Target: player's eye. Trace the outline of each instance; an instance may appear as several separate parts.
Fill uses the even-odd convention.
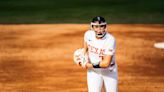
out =
[[[105,25],[100,25],[100,27],[105,27]]]
[[[107,26],[105,25],[94,25],[95,28],[105,28]]]
[[[97,28],[100,26],[96,25],[93,27]]]

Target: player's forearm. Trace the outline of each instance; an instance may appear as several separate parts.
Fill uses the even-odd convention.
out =
[[[93,68],[93,65],[91,63],[87,63],[86,66],[87,69],[89,69]]]
[[[109,67],[112,59],[112,56],[108,56],[110,55],[104,57],[104,58],[99,64],[100,67],[105,68]]]
[[[86,64],[86,66],[88,69],[93,68],[106,68],[110,66],[110,61],[109,63],[107,62],[100,62],[100,63],[96,65],[89,63]]]
[[[86,66],[86,68],[90,69],[91,68],[105,68],[109,67],[110,64],[101,64],[97,65],[99,64],[95,65],[91,64],[92,63],[87,63]]]
[[[104,58],[100,63],[95,65],[95,64],[88,63],[87,66],[87,68],[105,68],[109,67],[111,62],[112,56],[108,56],[104,57]]]
[[[109,61],[107,62],[103,61],[99,63],[99,66],[102,68],[106,68],[110,66],[110,62]]]

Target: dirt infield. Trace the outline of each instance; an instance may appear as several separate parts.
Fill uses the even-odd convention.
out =
[[[83,69],[75,65],[72,60],[72,55],[74,50],[78,48],[82,47],[83,39],[83,35],[85,31],[89,28],[89,25],[83,24],[40,24],[36,25],[0,25],[0,92],[87,92],[86,70]],[[111,24],[109,31],[116,37],[117,41],[117,58],[119,73],[119,92],[164,92],[164,72],[163,68],[164,64],[164,50],[154,48],[153,45],[156,42],[164,42],[164,25],[156,24],[152,25],[146,24]]]

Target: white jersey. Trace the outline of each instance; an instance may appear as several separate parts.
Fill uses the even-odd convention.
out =
[[[108,55],[114,56],[112,58],[111,64],[114,64],[115,62],[115,52],[116,44],[115,39],[110,33],[106,33],[106,35],[101,39],[97,39],[95,35],[95,32],[92,30],[88,30],[85,34],[84,36],[84,40],[87,44],[88,48],[88,52],[90,61],[92,64],[97,64],[102,61],[103,56]]]
[[[114,37],[109,33],[105,33],[107,34],[101,39],[97,39],[93,30],[89,30],[85,33],[84,37],[84,41],[87,43],[88,49],[88,54],[91,63],[93,64],[97,64],[101,62],[103,57],[103,56],[107,55],[111,55],[112,57],[112,59],[111,64],[115,64],[112,66],[107,67],[109,68],[96,68],[88,69],[87,74],[88,92],[101,92],[101,89],[103,85],[106,92],[118,92],[118,78],[117,69],[117,65],[115,61],[115,57],[116,41]]]

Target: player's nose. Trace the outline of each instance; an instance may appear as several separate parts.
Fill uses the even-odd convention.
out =
[[[100,27],[95,28],[99,31],[100,29],[101,31],[101,27]]]
[[[99,27],[97,31],[100,32],[104,31],[100,28]]]

